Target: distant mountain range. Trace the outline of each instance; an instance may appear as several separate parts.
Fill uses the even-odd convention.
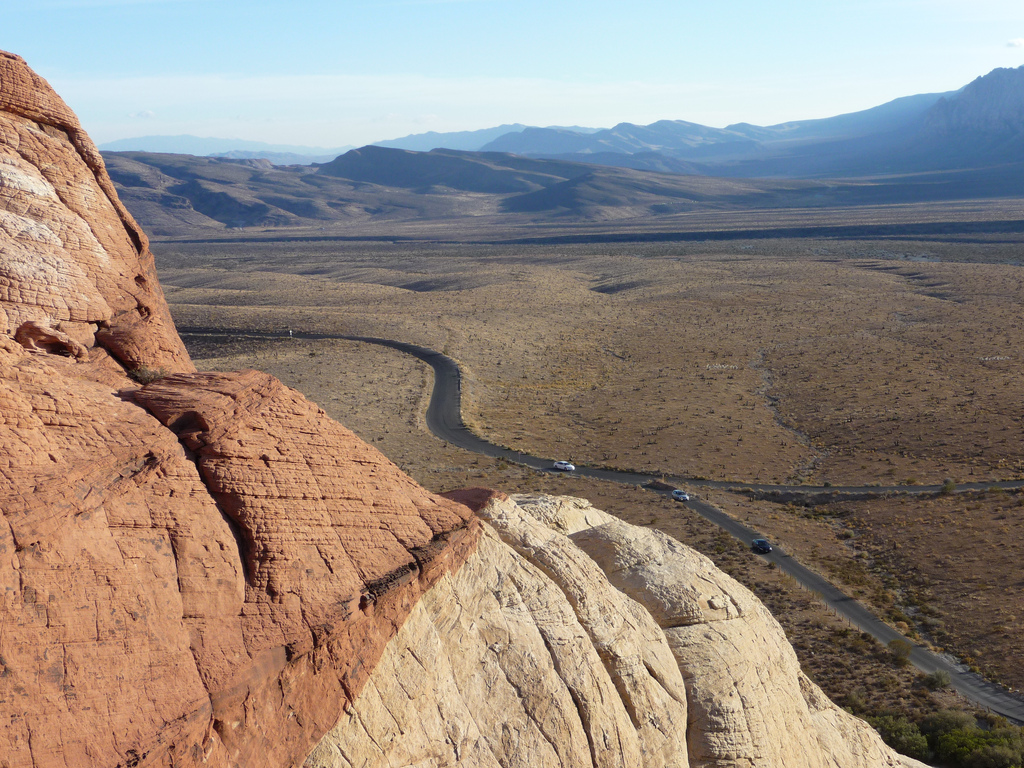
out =
[[[190,135],[163,136],[156,135],[118,140],[99,145],[102,151],[166,153],[237,159],[266,159],[277,165],[310,164],[330,161],[354,147],[350,145],[334,148],[271,144],[245,140],[197,137]],[[432,131],[384,141],[374,142],[373,146],[421,151],[443,148],[471,151],[479,150],[487,144],[504,135],[525,130],[528,126],[521,124],[507,124],[492,128],[468,131],[440,133]],[[601,129],[574,126],[567,128],[551,128],[546,130],[568,130],[583,136]]]
[[[494,140],[507,134],[514,134],[529,129],[526,125],[515,123],[491,128],[467,131],[442,133],[434,132],[415,134],[391,140],[373,142],[372,146],[419,151],[429,151],[435,149],[451,149],[469,151],[477,151]],[[576,126],[568,127],[551,126],[549,130],[568,130],[584,135],[597,132],[602,129]]]
[[[815,120],[796,121],[763,127],[740,122],[720,129],[680,120],[663,120],[645,126],[623,123],[609,129],[569,127],[532,127],[521,124],[508,124],[488,129],[446,133],[431,132],[378,142],[374,146],[426,152],[436,149],[506,152],[533,158],[556,159],[663,172],[751,178],[776,177],[799,178],[843,177],[957,169],[1024,160],[1024,69],[997,69],[956,91],[904,97],[864,111]],[[144,151],[246,159],[263,158],[279,165],[329,162],[352,147],[322,148],[182,136],[151,136],[106,143],[99,148],[108,151]]]
[[[494,140],[506,134],[514,134],[527,129],[526,125],[515,123],[487,129],[447,133],[431,132],[415,134],[391,140],[373,142],[372,146],[427,152],[434,149],[441,148],[470,151],[475,151]]]
[[[802,145],[889,133],[903,129],[919,120],[922,114],[948,94],[926,94],[902,98],[871,109],[830,118],[793,122],[764,127],[741,123],[718,129],[679,120],[664,120],[645,126],[623,123],[609,129],[587,134],[579,134],[570,130],[530,128],[518,133],[504,135],[482,147],[486,151],[503,151],[530,156],[547,155],[659,154],[688,161],[723,162],[748,157],[769,147],[790,149]]]
[[[277,144],[234,139],[208,138],[185,135],[165,136],[157,135],[118,140],[99,145],[101,151],[133,151],[227,157],[235,159],[265,159],[278,164],[308,164],[312,162],[325,162],[352,148],[352,145],[333,148],[326,148]]]
[[[322,163],[284,164],[242,157],[201,157],[180,153],[105,152],[107,168],[128,208],[156,235],[171,235],[227,227],[326,227],[360,221],[431,220],[494,216],[519,223],[623,220],[725,210],[798,209],[1024,197],[1024,67],[996,70],[955,92],[912,96],[849,115],[763,127],[739,124],[717,129],[681,121],[660,121],[644,127],[623,123],[611,129],[587,132],[566,128],[521,128],[489,140],[486,151],[436,149],[426,152],[372,145],[348,151]],[[457,141],[473,144],[494,131],[457,133]]]
[[[1024,161],[1024,67],[1016,69],[997,69],[956,91],[904,97],[865,111],[825,119],[791,122],[763,128],[743,123],[718,129],[678,120],[663,120],[644,127],[626,123],[584,135],[570,130],[530,128],[501,136],[481,149],[531,157],[603,163],[640,169],[752,178],[777,177],[799,178],[848,177],[969,168]]]
[[[147,231],[157,236],[199,236],[228,228],[299,228],[349,234],[353,225],[400,222],[439,222],[452,231],[468,223],[498,232],[507,226],[631,221],[636,223],[680,215],[789,210],[791,219],[800,211],[1007,196],[1024,197],[1024,163],[994,168],[912,174],[870,179],[832,180],[743,179],[662,173],[549,159],[527,158],[506,153],[435,150],[427,153],[370,146],[347,152],[326,165],[276,166],[265,160],[242,160],[153,153],[104,153],[106,166],[122,200]]]

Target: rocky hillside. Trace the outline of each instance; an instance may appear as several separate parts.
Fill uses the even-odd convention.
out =
[[[998,69],[972,82],[956,93],[942,99],[927,113],[921,136],[926,146],[918,150],[919,164],[923,164],[925,151],[943,154],[947,159],[947,167],[961,167],[986,163],[995,164],[1024,159],[1024,67],[1016,69]]]
[[[486,215],[519,222],[571,218],[593,221],[685,211],[820,204],[822,193],[863,195],[861,188],[832,192],[837,187],[814,182],[741,181],[638,171],[579,163],[522,158],[507,154],[438,150],[426,153],[370,146],[351,151],[324,165],[276,167],[264,160],[236,160],[168,154],[106,153],[108,171],[126,205],[156,235],[191,235],[237,227],[313,227],[319,229],[375,221],[476,219]]]
[[[577,498],[532,496],[510,498],[481,491],[463,491],[451,495],[472,505],[488,523],[477,551],[458,572],[442,580],[417,606],[371,678],[366,693],[317,747],[305,764],[311,768],[361,765],[530,766],[765,766],[797,768],[918,765],[892,754],[864,723],[837,708],[803,675],[779,625],[749,591],[718,570],[709,560],[661,533],[628,525]]]
[[[980,77],[957,92],[941,99],[927,112],[925,128],[929,132],[934,134],[973,132],[984,135],[1010,137],[1024,133],[1024,67],[1014,69],[996,69],[984,77]]]
[[[907,766],[866,725],[832,705],[802,673],[779,627],[752,595],[678,542],[625,524],[575,499],[512,499],[484,490],[432,495],[294,390],[261,372],[196,373],[170,321],[145,236],[119,202],[98,153],[66,105],[16,56],[0,53],[0,446],[0,599],[0,764],[8,768],[64,766],[801,766]]]
[[[617,222],[628,219],[635,225],[673,226],[671,216],[757,210],[766,212],[762,224],[781,209],[812,214],[823,209],[1024,195],[1023,163],[940,173],[931,172],[864,180],[743,179],[684,174],[689,165],[655,153],[631,155],[608,153],[587,158],[606,165],[518,157],[505,153],[437,150],[428,153],[364,146],[321,166],[275,166],[265,160],[236,160],[185,155],[137,153],[106,153],[103,160],[125,205],[153,236],[209,237],[234,228],[270,228],[287,238],[290,230],[306,229],[302,236],[351,236],[359,231],[390,239],[394,223],[443,224],[448,238],[466,227],[499,232],[510,227]],[[649,170],[611,167],[621,158],[641,159]],[[858,155],[858,147],[845,147],[829,157],[837,163]],[[789,161],[779,161],[779,174],[785,176]]]

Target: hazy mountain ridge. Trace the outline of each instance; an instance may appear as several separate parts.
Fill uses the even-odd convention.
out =
[[[646,126],[622,123],[612,128],[592,134],[585,135],[566,130],[534,129],[515,134],[508,134],[485,146],[483,151],[503,151],[530,156],[573,153],[585,155],[613,152],[628,154],[640,152],[659,152],[672,157],[691,159],[700,155],[699,148],[735,142],[749,144],[752,140],[742,134],[724,129],[717,129],[680,120],[661,120]]]
[[[244,155],[244,159],[271,159],[270,155],[300,158],[305,165],[317,157],[330,159],[352,148],[352,145],[330,148],[283,144],[277,144],[255,141],[194,136],[183,134],[171,136],[155,135],[116,140],[99,145],[101,151],[121,152],[140,151],[154,153],[188,154],[198,156],[227,156],[240,157]]]
[[[319,173],[383,185],[428,191],[435,186],[472,192],[493,193],[523,193],[537,190],[587,171],[577,163],[543,162],[497,153],[472,153],[444,149],[423,153],[371,146],[351,151],[320,167]]]
[[[276,144],[254,141],[181,135],[152,135],[116,140],[98,146],[103,151],[185,154],[208,157],[224,157],[232,159],[266,159],[278,165],[310,164],[316,162],[327,162],[356,147],[352,145],[331,148],[283,144]],[[419,151],[428,151],[438,148],[478,151],[486,144],[503,135],[529,129],[525,124],[515,123],[484,129],[450,132],[431,131],[392,139],[372,142],[371,146]],[[602,130],[577,126],[556,128],[584,135]]]
[[[1024,67],[1014,69],[998,69],[953,92],[904,97],[870,109],[829,118],[791,122],[765,127],[739,123],[720,130],[682,121],[660,121],[644,127],[626,123],[590,135],[535,129],[501,137],[483,148],[539,157],[605,162],[614,155],[645,154],[644,167],[651,167],[651,153],[693,164],[693,171],[707,175],[741,177],[848,177],[964,168],[977,165],[1024,161]],[[615,165],[637,165],[631,161],[616,160]]]
[[[872,108],[827,118],[792,121],[770,126],[736,123],[720,129],[681,120],[660,120],[645,126],[624,122],[608,129],[569,127],[534,127],[516,123],[478,130],[442,133],[430,132],[372,143],[377,147],[427,152],[437,149],[509,153],[530,157],[573,161],[664,172],[733,177],[848,177],[954,169],[1024,160],[1024,68],[995,70],[956,91],[902,97]],[[100,148],[107,151],[137,150],[248,159],[263,158],[282,166],[332,161],[350,147],[330,149],[182,136],[152,136],[106,143]]]
[[[459,214],[460,203],[443,195],[425,195],[398,188],[381,188],[376,185],[318,173],[316,166],[275,166],[264,160],[236,160],[168,154],[132,153],[104,153],[107,170],[130,210],[158,236],[201,230],[259,226],[321,226],[328,223],[391,217],[440,218]]]
[[[975,131],[982,131],[994,135],[1004,134],[1015,135],[1024,131],[1024,67],[1016,69],[997,69],[985,76],[980,77],[957,92],[939,100],[929,112],[926,118],[925,130],[931,133]]]
[[[658,215],[686,210],[803,204],[826,188],[818,182],[745,181],[649,172],[555,160],[534,159],[499,153],[475,153],[444,150],[422,153],[370,146],[350,152],[325,165],[279,167],[261,160],[233,160],[168,154],[104,153],[109,174],[130,210],[156,234],[167,235],[207,228],[270,226],[320,226],[373,219],[438,219],[484,214],[526,215],[530,220],[572,217],[589,220]]]
[[[759,179],[656,172],[557,159],[529,158],[510,154],[439,150],[423,153],[370,146],[354,150],[324,165],[276,166],[265,160],[237,160],[168,154],[104,153],[108,171],[128,209],[155,235],[169,236],[235,227],[312,227],[323,229],[370,221],[453,221],[462,217],[501,217],[508,224],[578,221],[651,220],[672,214],[731,210],[800,209],[1024,196],[1024,164],[860,179]],[[614,157],[651,159],[664,157],[649,153]]]
[[[419,151],[427,151],[442,147],[449,149],[476,151],[491,141],[505,134],[519,132],[527,128],[525,124],[516,123],[498,126],[493,128],[454,132],[437,132],[431,131],[419,134],[413,134],[395,139],[372,142],[372,146]]]
[[[503,136],[487,145],[484,150],[505,151],[530,156],[571,158],[587,161],[587,156],[605,159],[614,154],[656,154],[679,161],[708,164],[694,168],[714,176],[723,164],[764,159],[785,154],[796,147],[839,141],[852,141],[916,130],[924,123],[925,113],[947,94],[924,94],[898,99],[870,109],[829,118],[791,122],[764,127],[741,123],[718,129],[680,120],[661,120],[646,126],[622,123],[609,130],[583,135],[564,130],[532,129]]]
[[[486,215],[516,216],[516,222],[640,219],[703,210],[824,207],[1024,196],[1024,67],[992,72],[956,92],[905,97],[868,110],[826,119],[786,123],[764,128],[741,123],[719,130],[683,121],[659,121],[643,127],[627,123],[588,134],[560,128],[525,128],[489,142],[490,151],[440,149],[422,152],[369,145],[320,164],[278,166],[265,159],[213,158],[179,154],[107,153],[109,171],[129,209],[156,234],[172,234],[196,228],[324,226],[365,220],[433,220]]]

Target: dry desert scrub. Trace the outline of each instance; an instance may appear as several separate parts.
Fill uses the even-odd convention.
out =
[[[1016,477],[1024,459],[1019,437],[1024,403],[1018,350],[1024,349],[1024,274],[1015,266],[990,263],[1013,255],[1004,246],[973,245],[760,241],[747,243],[532,246],[334,243],[156,244],[161,277],[178,324],[368,335],[411,341],[446,352],[464,366],[464,417],[482,436],[542,456],[651,472],[754,481],[909,484]],[[921,510],[950,505],[938,518],[890,500],[822,514],[764,504],[719,500],[737,516],[752,515],[759,528],[886,613],[911,585],[897,577],[927,568],[934,600],[965,616],[963,639],[941,639],[1009,683],[1024,665],[1011,637],[1022,614],[1002,585],[1019,586],[1019,553],[1001,559],[1014,532],[1011,505],[996,514],[985,501],[966,504],[953,497],[922,503]],[[211,349],[194,352],[200,367],[262,367],[303,391],[433,490],[514,480],[522,490],[560,490],[569,481],[503,470],[432,438],[421,421],[430,378],[423,365],[396,352],[354,343],[292,341],[239,352]]]
[[[1023,291],[1019,268],[990,264],[909,262],[858,257],[879,249],[846,244],[847,259],[831,245],[819,256],[784,257],[754,246],[694,253],[668,246],[464,247],[304,246],[261,246],[249,253],[209,244],[200,269],[179,253],[161,275],[179,323],[245,324],[385,336],[431,346],[455,357],[466,370],[464,418],[480,433],[497,443],[548,456],[659,473],[745,480],[886,484],[1012,477],[1024,469],[1024,455],[1014,432],[1020,428],[1024,399],[1016,350],[1024,348]]]
[[[991,490],[985,493],[943,494],[928,498],[902,497],[831,506],[830,513],[843,516],[855,535],[848,544],[868,556],[864,559],[899,599],[893,609],[925,638],[950,651],[988,675],[1015,688],[1024,688],[1024,678],[1019,629],[1024,610],[1024,541],[1019,534],[1024,524],[1024,495]]]

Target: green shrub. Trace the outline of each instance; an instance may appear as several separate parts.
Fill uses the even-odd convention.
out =
[[[893,661],[899,666],[905,666],[909,663],[909,659],[913,646],[909,641],[901,638],[896,638],[889,642],[887,646],[892,655]]]
[[[969,768],[1019,768],[1021,764],[1021,752],[1005,745],[987,745],[973,752],[967,759],[965,765]]]
[[[924,762],[929,759],[931,755],[927,738],[922,734],[917,725],[903,716],[891,715],[883,715],[868,718],[868,723],[877,730],[885,743],[895,750],[905,755]]]
[[[1012,726],[979,727],[977,719],[972,715],[963,711],[942,710],[923,720],[918,729],[924,734],[935,757],[942,765],[951,768],[1020,768],[1024,763],[1024,729]]]
[[[920,729],[926,736],[930,736],[959,729],[966,729],[976,726],[976,718],[969,713],[959,710],[946,710],[939,710],[939,711],[925,718],[919,725]]]
[[[1024,747],[1022,743],[1020,729],[1012,728],[1004,728],[987,731],[974,726],[967,729],[960,729],[937,735],[934,739],[934,751],[940,762],[952,766],[968,768],[1011,768],[1024,762]]]
[[[854,688],[846,693],[845,698],[846,709],[854,714],[861,714],[866,712],[868,705],[865,691],[861,688]]]
[[[950,675],[943,670],[938,670],[928,675],[925,675],[922,679],[922,683],[931,690],[939,690],[949,687],[951,682]]]
[[[165,370],[149,368],[144,366],[139,367],[128,371],[129,377],[139,383],[144,385],[160,379],[167,375]]]

